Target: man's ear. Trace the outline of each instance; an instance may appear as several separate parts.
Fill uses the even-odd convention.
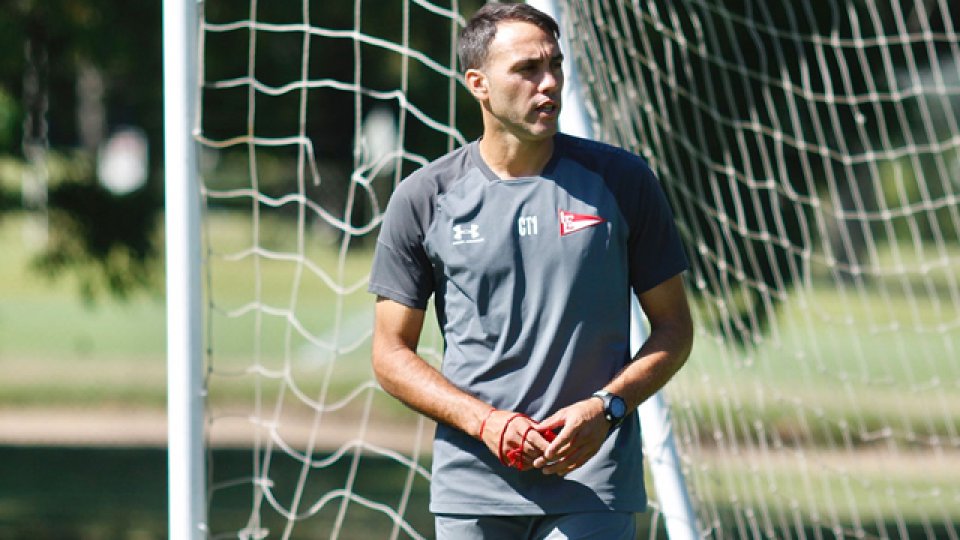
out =
[[[467,88],[478,101],[487,100],[489,91],[487,78],[484,73],[479,70],[474,68],[475,69],[468,69],[464,74],[464,80]]]

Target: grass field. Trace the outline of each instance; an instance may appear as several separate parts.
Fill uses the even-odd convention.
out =
[[[735,350],[709,338],[709,302],[698,301],[700,333],[689,364],[674,383],[674,405],[684,413],[676,431],[683,442],[703,447],[702,462],[689,464],[689,474],[703,486],[717,486],[716,497],[737,499],[738,504],[791,515],[791,508],[808,507],[804,514],[876,521],[867,530],[895,529],[894,516],[920,531],[931,504],[947,510],[928,527],[942,532],[949,522],[960,522],[960,459],[954,438],[960,431],[960,376],[957,372],[958,315],[946,295],[942,301],[908,293],[950,282],[944,273],[960,271],[950,267],[931,270],[919,283],[892,281],[877,295],[853,286],[839,290],[814,282],[811,287],[792,291],[790,301],[777,312],[777,323],[754,349]],[[210,375],[212,404],[224,410],[247,410],[254,387],[266,405],[275,401],[285,380],[306,395],[336,400],[370,379],[369,346],[372,300],[363,287],[371,255],[368,245],[342,255],[329,247],[329,235],[311,230],[302,243],[303,258],[253,257],[242,251],[257,233],[261,248],[272,254],[298,248],[298,238],[282,222],[266,220],[256,232],[249,221],[232,215],[209,216],[212,283],[209,329],[214,359]],[[0,299],[0,414],[12,415],[19,408],[90,411],[99,409],[162,410],[166,401],[165,311],[161,286],[119,302],[106,297],[89,306],[82,302],[72,277],[50,281],[30,271],[31,250],[22,237],[23,218],[9,215],[0,220]],[[0,537],[16,538],[11,523],[28,520],[30,501],[0,499]],[[894,463],[878,450],[893,441],[885,432],[914,438]],[[387,422],[406,422],[412,417],[390,400],[377,398]],[[88,533],[47,538],[154,538],[151,534],[120,536],[86,525]],[[785,445],[776,452],[756,453],[758,441],[772,437]],[[805,446],[807,467],[798,470],[789,448]],[[734,507],[723,507],[716,513],[736,512]],[[811,531],[821,527],[816,520],[807,525]],[[424,342],[436,351],[435,337]],[[62,459],[52,454],[44,463]]]
[[[162,284],[155,290],[137,294],[124,303],[105,297],[90,306],[81,301],[77,282],[70,275],[53,281],[34,272],[30,264],[34,253],[24,238],[24,218],[5,214],[0,221],[0,245],[4,246],[0,264],[0,367],[4,375],[0,380],[0,406],[73,406],[100,405],[162,407],[165,402],[165,309]]]
[[[835,389],[855,382],[858,392],[876,392],[872,414],[888,418],[892,409],[905,418],[926,415],[931,409],[920,399],[899,403],[884,399],[892,386],[907,381],[921,399],[933,383],[945,386],[960,381],[953,343],[960,314],[943,311],[895,291],[885,298],[815,287],[811,290],[793,293],[789,306],[778,312],[779,323],[756,349],[737,353],[702,333],[680,381],[697,394],[709,394],[714,380],[723,379],[740,393],[759,385],[811,392],[808,400],[835,414],[849,407],[848,395]],[[0,265],[0,365],[6,375],[0,382],[0,405],[71,405],[116,403],[125,406],[161,407],[165,399],[165,308],[161,281],[155,290],[140,293],[123,302],[105,296],[89,306],[78,297],[76,281],[67,275],[52,281],[30,270],[31,251],[22,239],[22,218],[9,216],[0,222],[0,240],[5,250]],[[251,224],[234,216],[215,216],[210,220],[215,254],[211,259],[213,312],[209,328],[218,371],[245,370],[254,356],[267,367],[288,357],[303,359],[294,366],[310,377],[336,353],[323,347],[336,335],[338,364],[354,370],[340,378],[350,383],[370,377],[367,343],[372,319],[372,300],[363,287],[371,256],[369,247],[353,250],[340,262],[338,252],[307,238],[305,252],[311,268],[296,260],[255,260],[251,257],[225,259],[218,254],[232,253],[250,244]],[[278,251],[292,248],[297,240],[274,225],[272,233],[260,233],[263,248]],[[914,313],[919,332],[892,332],[891,314]],[[960,417],[960,392],[948,392],[940,406]],[[903,351],[915,351],[916,362],[893,361]],[[847,339],[857,333],[866,333],[870,339]],[[960,431],[960,419],[955,418],[954,430]],[[947,327],[943,332],[932,331],[939,325]],[[330,282],[343,290],[331,290]]]

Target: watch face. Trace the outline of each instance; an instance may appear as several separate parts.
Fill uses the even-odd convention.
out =
[[[625,403],[622,398],[614,397],[610,402],[609,407],[611,416],[616,419],[623,418],[626,412],[626,407]]]

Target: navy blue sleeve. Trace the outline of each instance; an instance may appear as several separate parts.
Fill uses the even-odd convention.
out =
[[[674,276],[688,269],[689,265],[672,210],[656,176],[642,159],[632,156],[623,163],[630,169],[619,176],[625,180],[619,188],[629,190],[630,196],[618,198],[630,226],[628,245],[631,284],[637,295],[645,292]]]

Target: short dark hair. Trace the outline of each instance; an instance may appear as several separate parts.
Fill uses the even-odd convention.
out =
[[[503,21],[515,21],[531,23],[559,40],[560,32],[557,22],[550,16],[525,3],[508,3],[492,2],[484,5],[472,16],[460,33],[458,56],[463,71],[480,67],[486,59],[489,45],[495,36],[497,29],[497,24]]]

